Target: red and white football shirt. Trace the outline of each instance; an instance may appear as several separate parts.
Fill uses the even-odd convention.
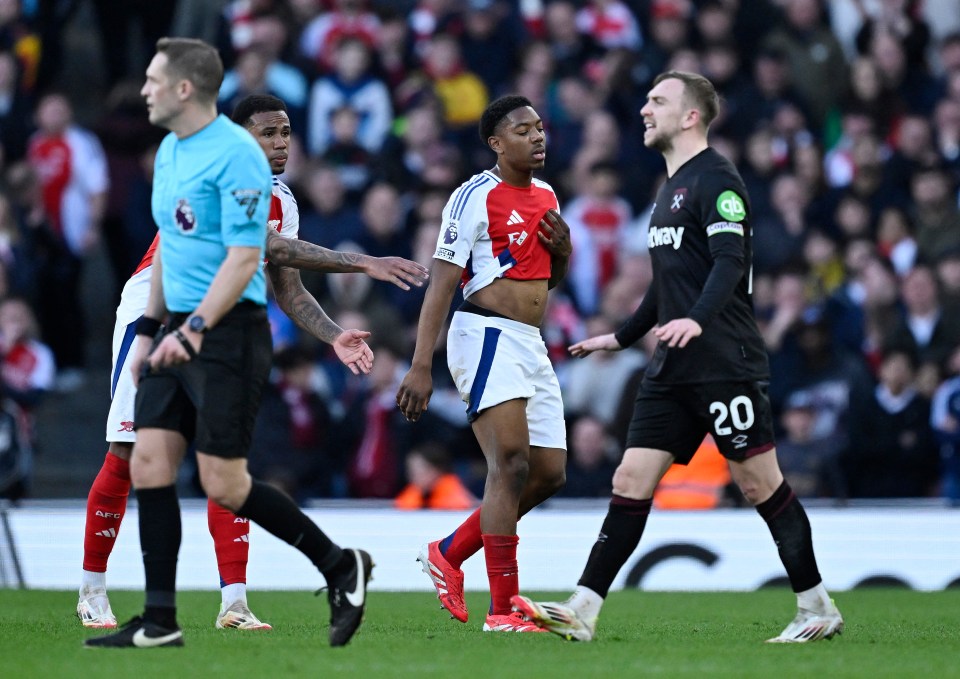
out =
[[[464,268],[462,287],[465,298],[499,278],[522,280],[549,279],[551,274],[551,254],[537,236],[540,221],[549,209],[558,209],[557,198],[552,188],[544,182],[534,178],[529,187],[516,187],[507,183],[489,170],[474,176],[454,191],[443,210],[442,225],[434,258],[450,262]]]
[[[270,209],[268,220],[268,226],[277,229],[280,234],[287,238],[297,238],[299,231],[299,214],[297,202],[288,186],[277,177],[273,175],[273,182]]]
[[[89,233],[93,227],[90,208],[91,196],[106,192],[109,187],[106,157],[98,139],[92,133],[71,125],[61,136],[50,136],[38,133],[31,138],[28,148],[28,160],[38,173],[45,209],[53,227],[61,235],[72,252],[81,254]]]

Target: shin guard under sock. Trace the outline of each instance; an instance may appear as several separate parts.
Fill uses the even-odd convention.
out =
[[[512,609],[510,598],[519,593],[519,583],[517,557],[518,535],[493,535],[487,534],[482,536],[482,540],[490,589],[491,601],[490,614],[505,615],[510,613]]]
[[[237,515],[248,518],[278,538],[295,547],[311,560],[327,579],[337,573],[342,564],[344,553],[321,529],[306,516],[289,496],[269,484],[254,480],[249,495],[241,508],[237,511]]]
[[[484,544],[480,528],[480,508],[477,508],[454,532],[440,542],[439,548],[444,557],[453,568],[460,568],[463,562],[482,548]]]
[[[181,515],[175,485],[157,488],[137,489],[136,494],[138,509],[141,547],[145,572],[146,588],[145,618],[169,628],[176,627],[176,574],[178,554],[181,541]]]
[[[637,500],[613,495],[598,538],[591,551],[586,565],[578,584],[589,588],[601,596],[605,598],[613,581],[626,561],[636,549],[642,536],[652,503],[652,499]]]
[[[770,498],[756,506],[757,511],[767,524],[774,540],[794,592],[802,592],[817,586],[822,580],[818,570],[813,547],[811,527],[806,512],[788,483],[784,480]]]
[[[208,499],[208,526],[215,548],[221,587],[233,584],[245,584],[249,550],[249,520],[238,516]]]
[[[104,573],[107,568],[107,563],[115,545],[125,511],[131,486],[129,462],[111,453],[107,453],[102,466],[92,485],[87,499],[84,543],[83,570],[100,573]]]

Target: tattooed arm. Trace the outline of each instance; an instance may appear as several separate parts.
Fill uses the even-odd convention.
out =
[[[276,299],[281,309],[300,327],[322,341],[331,345],[341,362],[355,373],[368,373],[373,364],[373,353],[364,340],[371,333],[358,330],[344,330],[328,317],[312,294],[303,285],[298,270],[287,267],[281,267],[270,261],[267,266]]]
[[[266,251],[266,257],[269,262],[280,267],[288,267],[330,273],[364,272],[369,260],[374,259],[367,255],[330,250],[296,238],[284,238],[274,229],[268,229]]]
[[[266,256],[268,261],[279,266],[328,273],[343,273],[356,272],[363,273],[377,280],[387,281],[405,290],[410,290],[409,284],[420,287],[428,276],[426,268],[414,262],[398,257],[386,257],[378,258],[363,254],[335,251],[295,238],[283,238],[274,228],[269,228],[267,233]]]

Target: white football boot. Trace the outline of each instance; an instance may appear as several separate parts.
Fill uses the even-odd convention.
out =
[[[844,627],[844,621],[838,609],[832,601],[820,611],[812,611],[801,607],[792,622],[776,637],[767,640],[767,643],[805,643],[831,638],[836,635],[842,634]]]
[[[221,610],[217,618],[215,626],[218,629],[224,629],[229,628],[247,631],[260,631],[271,630],[272,626],[259,620],[250,610],[246,602],[241,600],[232,603],[231,605],[225,608],[221,605]]]
[[[558,635],[569,641],[591,641],[595,633],[597,618],[587,619],[582,618],[578,611],[568,605],[569,602],[536,602],[522,595],[517,595],[510,598],[514,609],[525,616],[540,628]]]
[[[76,613],[84,627],[96,629],[111,629],[117,627],[117,620],[112,611],[105,587],[92,587],[84,586],[80,590]]]

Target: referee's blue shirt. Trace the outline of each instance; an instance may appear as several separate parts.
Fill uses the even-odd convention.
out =
[[[189,313],[200,304],[231,246],[258,247],[263,259],[272,183],[272,174],[264,153],[250,134],[221,114],[213,122],[189,137],[179,140],[173,132],[164,138],[156,154],[151,211],[160,231],[163,291],[167,308],[172,312]],[[266,305],[266,284],[262,266],[257,271],[239,299]]]

